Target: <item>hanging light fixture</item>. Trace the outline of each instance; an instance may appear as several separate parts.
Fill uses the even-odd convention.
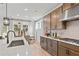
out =
[[[9,26],[9,22],[10,24],[9,19],[7,16],[7,2],[6,4],[6,17],[3,18],[4,21],[3,22],[4,25]]]

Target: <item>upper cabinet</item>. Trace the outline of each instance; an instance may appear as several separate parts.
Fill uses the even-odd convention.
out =
[[[48,33],[46,32],[50,31],[50,14],[46,15],[43,19],[43,27],[44,33]]]
[[[79,15],[78,11],[79,13],[79,4],[73,3],[64,3],[63,6],[63,12],[61,16],[60,15],[60,20],[63,21],[67,21],[78,20],[79,18],[78,14]]]
[[[68,15],[68,11],[72,13],[71,15],[73,15],[73,12],[70,11],[69,10],[76,9],[74,7],[79,4],[78,3],[65,3],[61,6],[57,8],[49,14],[47,15],[43,18],[43,23],[44,25],[43,25],[44,27],[43,27],[45,32],[44,33],[48,33],[50,30],[56,30],[56,29],[59,30],[59,29],[66,29],[66,22],[65,21],[62,21],[63,18],[67,18],[70,14]],[[76,12],[74,13],[75,14]],[[67,15],[65,16],[65,15]],[[78,13],[78,12],[77,13]],[[66,16],[67,16],[67,17]]]
[[[62,6],[58,8],[51,13],[51,29],[54,29],[52,30],[57,29],[64,29],[65,27],[65,23],[60,21],[60,15],[62,14],[63,10]]]
[[[63,6],[63,11],[67,10],[67,9],[71,8],[72,4],[70,3],[64,3]]]
[[[57,26],[56,24],[56,29],[65,29],[65,22],[60,21],[60,15],[61,15],[63,11],[62,6],[56,9],[56,22]]]
[[[56,11],[53,11],[51,14],[51,30],[57,29],[56,28]]]
[[[63,13],[66,9],[67,10],[71,8],[73,8],[77,5],[79,5],[79,3],[64,3],[63,6]]]

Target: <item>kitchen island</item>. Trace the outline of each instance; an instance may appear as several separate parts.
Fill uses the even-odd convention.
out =
[[[30,47],[25,39],[26,38],[20,37],[18,37],[13,40],[23,40],[24,41],[24,45],[18,46],[8,47],[8,46],[11,42],[8,44],[6,43],[6,39],[5,39],[2,41],[0,41],[1,42],[3,42],[4,43],[0,45],[0,56],[27,56],[32,55],[31,52],[31,51]]]

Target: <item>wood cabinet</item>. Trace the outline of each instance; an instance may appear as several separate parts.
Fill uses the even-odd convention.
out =
[[[59,41],[54,40],[49,38],[44,37],[40,37],[40,43],[41,47],[53,56],[79,56],[79,46],[74,45],[66,43]]]
[[[67,56],[68,55],[68,51],[67,48],[60,46],[58,48],[58,55],[61,56]]]
[[[43,37],[41,37],[40,42],[41,47],[49,53],[54,56],[58,55],[57,54],[57,41],[53,40]]]
[[[56,25],[57,23],[56,29],[65,29],[66,27],[66,26],[65,22],[60,21],[60,17],[63,12],[62,6],[56,9]]]
[[[60,16],[61,18],[62,13],[71,8],[75,8],[72,6],[75,6],[79,4],[77,3],[64,3],[64,4],[53,11],[49,14],[44,17],[43,20],[43,25],[44,33],[46,33],[50,32],[50,28],[52,30],[59,29],[57,30],[62,29],[66,29],[66,22],[64,22],[60,21]]]
[[[75,51],[65,47],[61,46],[59,46],[58,51],[58,55],[61,56],[79,56],[79,52]]]
[[[58,55],[61,56],[79,56],[79,49],[78,51],[79,47],[77,46],[76,46],[69,44],[61,42],[59,42],[58,49]],[[78,49],[75,49],[76,48]]]
[[[53,11],[51,14],[51,30],[55,30],[56,28],[56,24],[57,26],[56,21],[56,11]]]
[[[64,3],[63,6],[63,12],[68,9],[72,8],[77,5],[79,5],[79,3]]]
[[[47,49],[51,49],[51,39],[47,39]]]
[[[51,54],[52,55],[66,56],[79,56],[79,47],[74,45],[65,43],[58,41],[57,41],[43,37],[41,37],[40,42],[41,47]],[[44,23],[43,22],[44,30],[45,32],[43,33],[45,33],[49,31],[51,29],[52,30],[61,29],[65,29],[66,27],[66,22],[61,22],[60,19],[60,15],[68,9],[73,8],[75,7],[72,7],[78,4],[70,3],[64,3],[63,5],[55,10],[49,14],[50,15],[45,16],[43,21]]]
[[[40,44],[42,48],[44,45],[44,41],[43,37],[40,37]]]
[[[69,56],[79,56],[79,52],[73,50],[69,50]]]
[[[67,9],[71,8],[72,4],[71,6],[71,3],[64,3],[63,6],[63,11],[67,10]]]
[[[79,3],[71,3],[72,8],[74,6],[79,5]]]
[[[57,56],[57,41],[53,40],[51,42],[51,55]]]
[[[49,39],[47,39],[47,49],[50,54],[54,56],[58,55],[57,54],[57,41]]]
[[[47,43],[45,42],[47,42],[45,38],[44,37],[40,37],[40,44],[43,49],[47,50]]]
[[[59,30],[60,29],[65,29],[66,28],[65,23],[65,22],[60,21],[60,17],[63,12],[63,10],[62,6],[58,8],[51,13],[51,30],[54,29],[52,30],[57,29]]]
[[[43,19],[43,27],[44,33],[47,33],[49,31],[50,33],[50,14],[46,15]]]

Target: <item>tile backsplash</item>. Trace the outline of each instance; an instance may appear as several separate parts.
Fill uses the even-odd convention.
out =
[[[77,21],[73,21],[67,22],[67,28],[64,30],[52,30],[52,33],[56,31],[58,34],[58,36],[63,37],[76,39],[79,39],[79,20],[75,20]]]

